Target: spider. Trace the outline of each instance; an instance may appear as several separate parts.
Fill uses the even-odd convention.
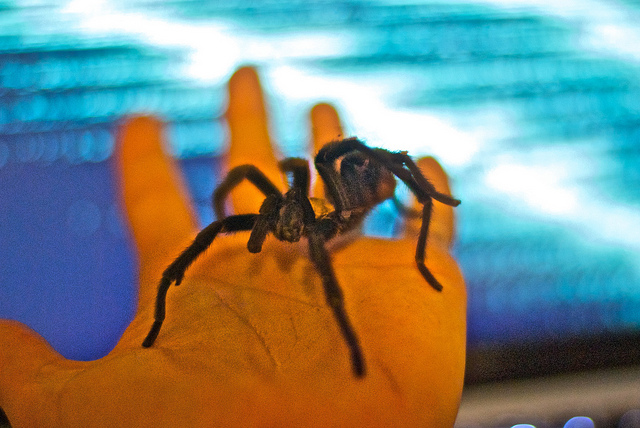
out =
[[[315,158],[315,167],[324,183],[327,202],[334,208],[315,211],[309,196],[310,172],[308,161],[298,158],[289,158],[280,162],[281,171],[292,176],[290,189],[284,195],[256,166],[248,164],[233,168],[213,194],[213,204],[218,219],[200,231],[192,242],[163,273],[157,293],[154,323],[143,343],[144,348],[152,346],[158,335],[165,317],[166,294],[172,282],[179,286],[190,265],[208,248],[219,233],[231,233],[239,231],[251,231],[247,246],[250,253],[259,253],[268,234],[272,234],[281,241],[297,242],[303,237],[307,238],[310,259],[321,278],[327,303],[331,310],[349,350],[354,375],[362,378],[365,374],[365,364],[359,341],[345,310],[342,291],[337,281],[325,243],[335,237],[357,227],[374,206],[394,196],[396,177],[404,182],[423,206],[421,227],[418,238],[415,258],[418,270],[431,287],[438,291],[442,291],[442,286],[425,265],[426,245],[433,200],[455,207],[460,201],[437,191],[406,152],[393,152],[378,148],[370,148],[356,137],[331,142],[320,149]],[[258,213],[226,216],[224,210],[225,201],[231,190],[246,178],[266,196]]]

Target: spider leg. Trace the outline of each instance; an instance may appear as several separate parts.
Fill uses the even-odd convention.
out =
[[[426,254],[426,247],[433,203],[432,198],[444,204],[452,206],[458,206],[460,201],[437,191],[433,185],[425,178],[420,169],[410,156],[405,153],[398,153],[381,151],[376,154],[390,158],[383,163],[386,167],[406,184],[414,193],[418,199],[423,205],[421,226],[417,242],[415,258],[418,269],[426,281],[437,291],[442,291],[443,287],[426,266],[425,262]],[[408,170],[402,167],[402,164],[406,165]],[[375,151],[367,147],[367,149],[374,153]]]
[[[345,312],[343,294],[338,284],[334,274],[329,255],[324,245],[323,237],[318,232],[313,232],[308,234],[310,258],[321,276],[327,303],[331,309],[343,336],[350,351],[353,371],[356,377],[363,377],[365,374],[365,365],[358,339]]]
[[[306,159],[298,158],[288,158],[281,161],[279,164],[281,170],[286,173],[291,172],[293,176],[293,181],[291,186],[303,190],[305,196],[309,196],[310,182],[310,173],[309,164]]]
[[[231,169],[224,180],[216,189],[213,194],[213,206],[217,218],[221,219],[226,217],[225,210],[225,201],[230,192],[245,179],[253,184],[266,196],[273,194],[281,195],[280,190],[269,180],[267,176],[254,165],[246,164]]]
[[[399,153],[390,153],[395,157],[399,158],[404,165],[406,165],[416,183],[423,189],[434,199],[446,205],[455,207],[459,205],[461,201],[450,196],[437,191],[433,185],[429,182],[413,159],[406,153],[401,152]]]
[[[395,160],[391,157],[392,153],[386,150],[377,148],[373,149],[367,146],[355,137],[329,143],[319,150],[315,158],[315,167],[326,185],[326,190],[334,205],[337,211],[342,211],[353,205],[353,200],[343,182],[344,179],[336,168],[335,161],[351,152],[358,151],[368,158],[383,166],[404,182],[418,195],[423,196],[425,192],[421,191],[418,185],[413,178],[411,172],[403,167],[402,163],[394,163]]]
[[[355,137],[329,144],[319,151],[316,157],[316,167],[322,176],[337,202],[345,203],[346,201],[341,194],[340,178],[331,164],[335,160],[351,151],[358,151],[385,167],[408,186],[423,206],[422,215],[422,222],[417,244],[415,259],[419,270],[427,282],[437,291],[441,291],[443,287],[428,269],[425,263],[427,240],[433,202],[432,198],[444,204],[455,207],[459,205],[460,201],[437,191],[433,185],[425,178],[420,169],[410,156],[404,152],[391,152],[384,149],[374,149],[367,146]]]
[[[369,147],[356,138],[350,138],[337,142],[328,144],[319,151],[315,159],[316,165],[324,180],[328,180],[335,187],[339,188],[339,177],[330,165],[336,159],[351,151],[358,151],[381,164],[407,185],[422,203],[429,196],[446,205],[455,206],[459,205],[460,201],[437,191],[433,185],[426,179],[417,165],[407,153],[401,152],[393,152],[383,149]],[[408,169],[404,169],[405,164]]]
[[[347,193],[342,184],[342,179],[339,173],[332,164],[340,157],[354,150],[353,146],[361,142],[355,138],[349,138],[343,140],[331,142],[322,147],[315,156],[314,164],[325,185],[325,190],[330,197],[336,211],[340,212],[351,205]]]
[[[385,165],[397,176],[405,182],[414,192],[423,206],[421,227],[417,243],[415,259],[419,270],[427,282],[437,291],[442,291],[443,287],[426,266],[425,262],[428,231],[430,224],[433,202],[432,198],[444,204],[455,207],[459,205],[462,201],[452,198],[451,196],[438,192],[432,184],[425,178],[420,169],[410,156],[405,153],[396,153],[388,152],[390,157],[394,158],[398,161],[407,166],[412,175],[411,179],[402,177],[397,173],[398,167],[396,163],[388,164]],[[407,171],[400,167],[400,171]],[[417,192],[415,189],[421,189]],[[420,194],[424,192],[427,194]]]
[[[189,267],[211,244],[216,237],[220,232],[230,232],[247,230],[251,230],[255,222],[258,215],[254,214],[245,214],[227,217],[222,220],[215,221],[198,233],[192,244],[183,251],[164,271],[160,282],[156,299],[154,322],[151,329],[143,342],[143,347],[149,347],[153,345],[159,333],[165,317],[166,307],[166,295],[171,283],[175,281],[177,286],[180,284],[186,271]]]
[[[270,229],[271,224],[268,218],[262,215],[257,217],[247,244],[248,251],[251,253],[258,253],[262,251],[262,246]]]
[[[422,215],[422,222],[416,249],[415,259],[418,269],[427,282],[437,291],[442,291],[443,287],[426,266],[425,262],[426,254],[426,246],[433,202],[429,197],[424,203]]]
[[[365,145],[355,137],[353,137],[331,142],[322,147],[318,152],[315,159],[316,162],[324,163],[328,163],[353,150],[359,150],[362,146],[366,150],[372,151],[372,149]]]
[[[334,204],[335,210],[339,212],[344,210],[345,207],[349,206],[349,199],[343,187],[340,183],[341,181],[340,177],[332,167],[321,163],[316,163],[316,169],[321,177],[325,185],[325,191],[331,198],[330,202]]]

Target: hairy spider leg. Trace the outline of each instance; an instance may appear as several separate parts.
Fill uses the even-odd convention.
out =
[[[320,150],[315,158],[316,166],[320,165],[328,164],[351,151],[358,151],[381,164],[388,169],[409,187],[422,203],[421,199],[429,196],[446,205],[455,206],[459,205],[460,201],[437,191],[433,185],[425,178],[420,169],[410,156],[406,153],[402,152],[391,152],[387,150],[378,148],[374,149],[369,147],[356,138],[352,137],[344,140],[334,142],[327,145]],[[407,165],[408,170],[402,166]],[[326,166],[321,169],[327,169]]]
[[[286,158],[279,163],[280,169],[285,173],[292,173],[293,178],[291,186],[293,188],[302,189],[305,196],[309,196],[310,184],[310,173],[309,164],[306,159],[298,158]]]
[[[348,204],[348,198],[341,185],[340,184],[340,177],[335,171],[332,166],[328,166],[321,163],[316,163],[316,169],[321,177],[325,185],[325,192],[328,193],[331,200],[329,202],[333,204],[336,211],[343,211]]]
[[[247,244],[248,251],[251,253],[260,253],[265,240],[273,225],[277,219],[279,208],[282,204],[283,198],[281,194],[273,194],[271,195],[267,195],[260,208],[260,215],[257,217]]]
[[[426,266],[425,262],[428,231],[430,223],[432,206],[432,198],[447,205],[454,206],[460,205],[460,201],[449,196],[436,191],[435,187],[426,179],[417,165],[408,154],[400,152],[395,153],[382,149],[372,149],[356,138],[351,138],[329,144],[319,151],[316,157],[316,167],[325,180],[327,186],[340,202],[336,201],[336,204],[343,203],[339,178],[333,168],[326,165],[351,151],[359,151],[384,166],[409,187],[423,206],[421,227],[416,248],[415,258],[418,269],[426,281],[437,291],[442,291],[443,287]]]
[[[230,192],[245,179],[246,179],[259,189],[265,196],[272,195],[281,195],[280,191],[266,176],[266,175],[255,166],[250,164],[244,164],[231,169],[221,184],[215,190],[212,197],[214,210],[216,214],[217,220],[226,217],[225,210],[225,201]]]
[[[450,196],[439,192],[436,190],[432,183],[427,180],[418,166],[408,154],[402,152],[398,153],[394,153],[390,152],[390,155],[400,160],[402,164],[406,165],[419,187],[426,191],[429,196],[441,203],[454,207],[460,205],[461,201]]]
[[[420,170],[413,160],[408,155],[401,153],[389,153],[390,156],[402,158],[402,163],[408,167],[409,171],[390,163],[390,170],[397,176],[411,189],[418,199],[423,205],[421,226],[416,246],[415,260],[419,271],[425,280],[438,292],[442,291],[443,287],[427,267],[425,261],[427,240],[433,205],[433,198],[447,205],[456,206],[461,202],[436,191],[432,184],[423,176]],[[411,178],[405,173],[411,172]]]
[[[171,283],[175,281],[177,286],[180,284],[186,271],[193,262],[208,248],[219,233],[251,230],[258,217],[258,214],[244,214],[227,217],[221,220],[215,221],[198,233],[192,244],[185,249],[164,271],[159,286],[156,299],[154,322],[147,336],[142,343],[143,347],[149,347],[153,345],[159,333],[165,318],[166,308],[166,296]]]
[[[426,256],[426,247],[433,202],[429,197],[424,202],[421,226],[416,247],[415,259],[418,269],[427,282],[437,291],[442,291],[443,287],[426,266],[425,262]]]
[[[427,239],[433,203],[432,198],[446,205],[454,207],[459,205],[461,201],[450,196],[436,191],[435,187],[428,181],[412,158],[405,153],[390,153],[390,155],[400,159],[403,164],[411,171],[413,178],[420,188],[427,192],[427,197],[420,201],[423,205],[422,219],[420,231],[416,248],[416,252],[415,259],[419,270],[423,276],[432,287],[438,291],[442,291],[443,287],[428,269],[425,264]]]
[[[313,263],[320,274],[325,293],[325,297],[328,305],[331,309],[349,349],[353,371],[356,377],[363,377],[365,374],[365,365],[359,341],[345,311],[343,293],[337,282],[332,266],[329,254],[324,246],[324,239],[321,233],[315,231],[308,234],[309,248],[310,259]]]
[[[335,160],[351,152],[358,151],[377,162],[397,175],[391,168],[386,167],[390,160],[380,156],[375,150],[388,153],[385,149],[372,149],[365,145],[356,138],[352,137],[347,139],[331,142],[327,144],[319,150],[315,158],[315,166],[326,185],[326,189],[337,211],[348,209],[352,202],[343,185],[343,178],[333,164]]]
[[[304,211],[304,221],[306,226],[309,249],[309,256],[321,278],[327,303],[331,310],[349,349],[353,372],[356,377],[363,377],[365,373],[365,365],[358,339],[346,313],[344,302],[343,293],[334,274],[330,256],[324,245],[325,241],[332,238],[338,231],[336,220],[331,218],[325,218],[319,221],[316,218],[310,201],[307,195],[298,194],[297,197]]]

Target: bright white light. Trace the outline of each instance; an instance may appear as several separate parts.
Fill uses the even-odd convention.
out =
[[[637,207],[626,206],[622,206],[612,201],[608,204],[598,203],[593,203],[589,210],[589,218],[585,219],[587,223],[591,223],[597,228],[596,233],[608,242],[612,242],[630,249],[634,249],[640,252],[640,213]],[[636,265],[640,270],[640,262]]]
[[[63,11],[64,13],[81,14],[86,14],[90,13],[95,10],[104,10],[106,1],[104,0],[71,0],[64,6]]]
[[[402,82],[392,79],[364,78],[356,80],[324,75],[320,76],[289,67],[275,67],[269,75],[268,79],[276,91],[291,99],[312,100],[320,99],[334,103],[348,113],[348,122],[362,135],[366,135],[369,144],[394,150],[407,150],[413,155],[433,155],[446,165],[459,166],[468,163],[479,149],[480,142],[468,134],[456,128],[446,121],[429,112],[419,112],[391,108],[383,101],[390,96],[391,91],[397,91]]]
[[[193,80],[216,82],[228,77],[241,63],[258,63],[266,61],[273,63],[285,60],[309,57],[318,58],[344,55],[351,47],[349,36],[338,32],[309,32],[293,36],[254,34],[230,24],[225,24],[218,21],[201,23],[180,21],[164,16],[154,16],[144,13],[122,10],[110,3],[103,0],[74,0],[67,3],[62,9],[62,13],[76,18],[76,29],[84,34],[99,35],[128,35],[136,38],[146,44],[158,47],[182,49],[190,59],[183,72],[185,77]]]
[[[62,9],[62,13],[75,18],[77,31],[94,36],[107,35],[130,36],[136,38],[142,43],[158,47],[180,49],[187,53],[190,60],[182,71],[187,78],[214,81],[227,77],[241,61],[240,54],[241,50],[236,37],[230,36],[231,28],[220,23],[212,24],[202,24],[181,22],[161,17],[156,17],[142,13],[119,10],[109,3],[101,0],[94,1],[71,1]]]
[[[422,112],[395,110],[384,106],[376,111],[366,111],[363,106],[358,112],[362,123],[361,128],[370,130],[368,134],[375,135],[383,142],[392,142],[398,146],[393,149],[404,149],[415,155],[433,155],[446,166],[462,166],[468,164],[478,151],[481,143],[470,135],[429,112]]]
[[[486,184],[496,190],[521,199],[532,208],[545,213],[556,215],[572,215],[576,213],[578,206],[577,196],[574,191],[562,185],[562,179],[566,177],[567,172],[559,168],[512,164],[501,164],[489,170],[486,175]]]
[[[286,59],[339,57],[351,51],[350,36],[343,34],[326,32],[310,32],[292,35],[272,35],[268,36],[261,34],[257,35],[252,33],[244,34],[242,38],[244,56],[255,61],[269,61],[275,64]]]
[[[600,52],[614,53],[622,58],[640,61],[640,31],[638,31],[636,24],[632,25],[624,24],[620,22],[608,23],[594,24],[583,38],[583,43],[586,48],[594,49]]]
[[[108,2],[100,0],[92,1],[75,0],[68,3],[62,12],[76,17],[78,30],[92,35],[111,34],[132,36],[149,45],[181,49],[188,54],[189,61],[182,73],[187,79],[214,82],[227,78],[237,66],[243,63],[285,63],[289,59],[308,57],[318,58],[344,55],[353,50],[350,35],[339,32],[309,32],[292,36],[254,34],[217,23],[203,24],[180,22],[168,17],[159,17],[118,9]],[[372,144],[389,148],[407,150],[415,155],[432,154],[448,166],[465,165],[479,149],[479,140],[453,126],[450,122],[427,112],[405,111],[388,107],[384,100],[405,83],[399,78],[386,76],[382,84],[378,78],[357,80],[315,75],[297,68],[277,65],[267,79],[287,99],[308,101],[320,99],[332,101],[351,114],[349,123]]]
[[[589,168],[592,161],[584,158],[573,164],[574,158],[568,156],[554,165],[520,163],[505,159],[499,164],[489,169],[484,180],[487,187],[508,198],[497,196],[496,203],[509,203],[504,205],[505,209],[516,210],[523,210],[530,214],[542,216],[561,222],[582,233],[586,238],[608,243],[640,253],[640,211],[635,207],[621,204],[615,201],[595,194],[590,190],[566,184],[577,175],[577,167]],[[636,266],[640,270],[640,262]]]

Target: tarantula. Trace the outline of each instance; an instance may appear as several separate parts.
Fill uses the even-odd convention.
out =
[[[259,253],[267,236],[270,232],[280,241],[297,242],[303,237],[308,239],[309,257],[321,277],[327,304],[331,309],[350,352],[353,372],[357,378],[365,375],[365,363],[358,339],[345,311],[342,292],[335,275],[325,243],[334,237],[357,227],[374,206],[394,196],[396,177],[403,181],[423,205],[422,223],[417,242],[415,258],[418,269],[427,282],[437,291],[442,291],[442,286],[425,265],[426,244],[433,200],[455,207],[460,201],[437,191],[406,152],[393,152],[378,148],[370,148],[355,137],[327,143],[315,156],[315,166],[325,185],[326,200],[333,206],[333,211],[316,213],[309,198],[310,174],[308,161],[297,158],[289,158],[280,162],[280,169],[293,177],[290,189],[284,194],[255,166],[247,164],[232,169],[213,195],[213,204],[218,219],[199,232],[194,240],[163,273],[157,295],[154,323],[143,343],[144,348],[152,346],[158,335],[165,317],[166,294],[172,282],[180,284],[189,266],[208,248],[219,233],[230,233],[240,231],[251,231],[248,241],[248,252]],[[224,212],[225,201],[230,192],[246,178],[266,196],[258,213],[226,216]]]

